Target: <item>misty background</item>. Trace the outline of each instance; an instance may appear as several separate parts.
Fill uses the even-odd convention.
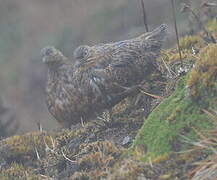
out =
[[[122,40],[130,38],[144,32],[142,9],[140,0],[44,0],[0,0],[0,94],[6,107],[12,111],[14,122],[9,125],[14,126],[18,133],[37,130],[37,122],[40,122],[45,129],[53,129],[59,126],[47,110],[45,103],[45,84],[47,75],[46,68],[41,60],[40,51],[44,46],[51,45],[61,50],[66,56],[71,57],[74,49],[81,44],[93,45],[98,43]],[[171,37],[174,37],[171,5],[169,0],[145,0],[145,6],[147,13],[148,24],[151,29],[163,23],[169,24]],[[179,24],[180,34],[187,32],[187,16],[177,12],[178,26]],[[176,0],[177,10],[178,12],[180,8],[180,3],[185,2],[192,4],[195,7],[200,5],[201,0]],[[1,115],[0,121],[6,121]]]

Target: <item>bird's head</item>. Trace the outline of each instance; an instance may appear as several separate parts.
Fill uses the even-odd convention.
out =
[[[93,64],[95,62],[97,55],[98,57],[97,50],[98,49],[85,45],[81,45],[83,46],[80,46],[74,50],[73,54],[74,60],[75,58],[76,63],[75,63],[77,67],[86,66]]]
[[[86,45],[82,45],[80,46],[74,50],[74,51],[73,55],[75,59],[81,61],[85,61],[90,55],[90,47]]]
[[[55,48],[51,46],[48,46],[46,47],[41,50],[41,54],[43,63],[47,64],[48,65],[55,65],[62,64],[66,58],[65,57],[60,51]]]

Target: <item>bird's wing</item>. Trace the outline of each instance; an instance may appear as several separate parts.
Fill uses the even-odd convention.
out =
[[[116,60],[120,58],[118,57],[125,56],[130,56],[135,59],[140,57],[143,56],[151,56],[151,57],[155,58],[160,54],[160,50],[165,39],[167,35],[167,25],[163,24],[162,25],[158,27],[152,31],[148,33],[145,33],[135,38],[130,39],[113,43],[103,44],[100,46],[95,46],[95,48],[99,49],[99,48],[103,49],[105,56],[111,56],[113,60]],[[130,58],[125,58],[125,60],[128,60],[132,58]],[[153,54],[156,55],[153,57]]]
[[[94,82],[98,85],[99,89],[107,94],[112,93],[116,93],[121,91],[124,90],[120,88],[120,86],[129,87],[135,85],[137,81],[138,82],[141,77],[140,72],[141,72],[134,63],[134,60],[130,54],[126,54],[121,56],[122,57],[116,56],[117,59],[113,59],[111,63],[107,66],[104,68],[93,68],[91,71],[91,75]]]

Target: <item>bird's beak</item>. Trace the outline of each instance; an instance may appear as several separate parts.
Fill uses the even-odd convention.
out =
[[[44,56],[42,59],[43,64],[44,63],[46,63],[46,58]]]
[[[48,59],[45,55],[42,59],[42,62],[46,64],[48,63]]]
[[[78,68],[82,66],[87,62],[84,60],[83,61],[79,60],[80,61],[77,61],[76,65]]]

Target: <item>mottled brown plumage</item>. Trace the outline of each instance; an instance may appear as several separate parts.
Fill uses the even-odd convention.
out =
[[[101,44],[94,46],[79,46],[74,52],[73,61],[69,61],[61,52],[52,47],[47,47],[42,50],[43,61],[48,65],[48,82],[46,90],[47,98],[47,106],[52,115],[61,123],[67,125],[75,124],[81,121],[81,117],[85,120],[89,120],[95,117],[97,113],[100,113],[106,109],[112,107],[126,97],[130,95],[138,90],[138,86],[141,82],[146,80],[155,66],[155,60],[160,54],[160,50],[166,35],[167,25],[162,25],[150,33],[143,34],[133,39],[107,44]]]

